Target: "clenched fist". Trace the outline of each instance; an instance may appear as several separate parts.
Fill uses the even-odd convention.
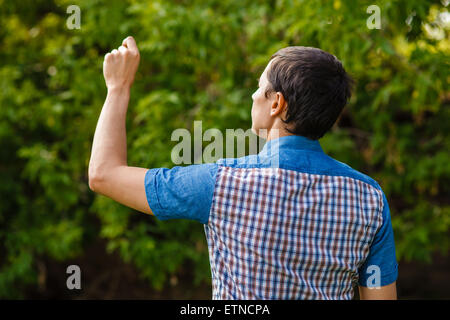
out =
[[[130,36],[123,40],[122,45],[117,49],[115,49],[105,55],[103,66],[103,71],[107,89],[124,88],[130,88],[133,82],[139,63],[140,55],[135,40]]]

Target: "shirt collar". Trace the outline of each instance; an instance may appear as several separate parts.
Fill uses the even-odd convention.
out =
[[[296,135],[289,135],[267,141],[266,143],[261,151],[262,154],[268,153],[271,150],[276,152],[276,150],[283,149],[306,150],[310,151],[323,152],[323,150],[318,140],[312,140],[308,138],[302,136]]]

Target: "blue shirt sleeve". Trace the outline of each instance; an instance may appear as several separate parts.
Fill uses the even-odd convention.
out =
[[[377,232],[371,245],[369,250],[369,254],[366,260],[359,270],[359,279],[358,284],[365,287],[384,286],[392,283],[397,280],[398,274],[398,266],[396,258],[395,246],[389,206],[383,191],[383,214],[382,212],[383,221],[382,225]],[[375,281],[377,276],[379,276],[379,282]]]
[[[217,170],[217,164],[212,164],[204,164],[185,166],[176,166],[170,169],[166,168],[158,168],[150,169],[146,172],[145,179],[145,188],[147,200],[150,207],[155,216],[160,220],[177,219],[188,219],[198,221],[204,224],[208,223],[209,213],[211,207]]]

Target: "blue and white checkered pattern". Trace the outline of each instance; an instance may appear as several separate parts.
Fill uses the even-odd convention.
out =
[[[364,262],[376,232],[383,222],[382,218],[383,204],[382,191],[360,180],[345,176],[331,176],[278,168],[243,168],[219,165],[209,217],[205,230],[209,250],[213,284],[213,299],[351,299],[353,295],[352,284],[358,280],[358,270]]]

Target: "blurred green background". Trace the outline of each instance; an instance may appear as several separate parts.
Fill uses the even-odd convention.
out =
[[[401,0],[397,1],[288,1],[224,0],[184,1],[90,0],[80,1],[0,0],[0,298],[211,298],[209,261],[203,227],[200,223],[178,220],[160,222],[153,217],[138,213],[90,191],[87,182],[87,169],[94,130],[106,93],[102,72],[103,57],[128,35],[134,35],[141,53],[141,63],[133,89],[127,121],[129,165],[145,167],[172,167],[171,150],[176,143],[169,140],[175,128],[192,129],[194,120],[203,120],[203,129],[250,128],[251,95],[257,87],[257,80],[272,54],[284,46],[299,45],[318,47],[337,56],[357,82],[351,102],[329,134],[320,140],[327,154],[371,176],[381,184],[390,204],[400,272],[398,283],[399,298],[450,298],[449,230],[450,222],[449,56],[450,50],[448,1]],[[66,266],[78,264],[82,272],[82,290],[74,293],[66,288]],[[77,4],[81,10],[81,29],[69,30],[66,25],[68,5]],[[368,29],[366,22],[370,15],[365,9],[374,3],[381,8],[381,29]]]

